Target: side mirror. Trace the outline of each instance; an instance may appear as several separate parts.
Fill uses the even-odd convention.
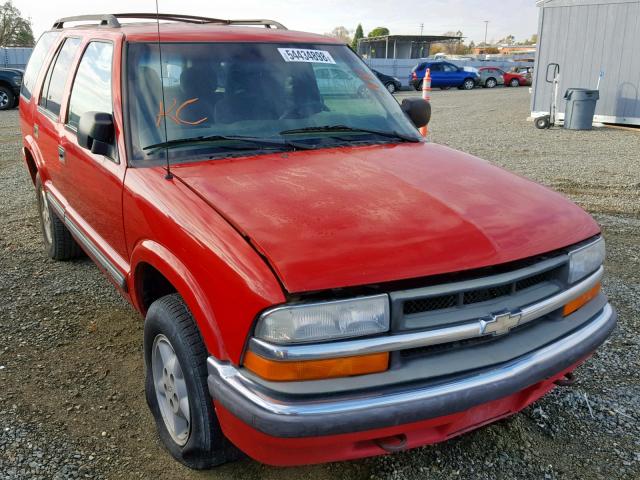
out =
[[[77,139],[78,143],[81,147],[89,150],[93,153],[99,155],[107,155],[111,153],[114,136],[114,124],[112,115],[107,113],[101,112],[89,111],[81,115],[77,133]]]
[[[401,108],[417,128],[420,128],[428,124],[431,116],[431,108],[430,103],[421,98],[404,98],[401,104]]]

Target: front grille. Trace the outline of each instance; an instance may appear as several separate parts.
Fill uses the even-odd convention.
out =
[[[423,299],[420,299],[404,302],[404,313],[405,315],[429,311],[445,309],[458,305],[458,295],[453,294],[451,295],[447,295]]]
[[[557,278],[562,266],[554,269],[524,277],[508,283],[500,285],[493,285],[461,292],[451,293],[423,298],[408,299],[403,302],[403,315],[410,315],[431,312],[480,303],[497,299],[508,296],[551,281]]]

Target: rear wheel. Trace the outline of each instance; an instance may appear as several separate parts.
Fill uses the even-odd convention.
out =
[[[240,452],[224,437],[215,413],[207,385],[207,351],[191,314],[179,294],[172,294],[161,298],[152,303],[146,316],[144,328],[144,349],[146,373],[146,396],[149,407],[154,417],[161,441],[174,458],[190,468],[205,469],[239,458]]]
[[[515,78],[513,78],[510,82],[510,86],[513,87],[519,87],[520,85],[519,80]]]
[[[53,210],[49,203],[47,195],[38,173],[35,179],[39,213],[45,249],[49,257],[56,260],[68,260],[80,256],[83,252],[62,221]]]
[[[417,83],[414,87],[416,91],[418,91],[422,90],[423,81],[421,81]]]
[[[497,86],[497,80],[494,78],[488,78],[485,83],[485,87],[488,88],[493,88]]]
[[[462,88],[465,90],[470,90],[474,88],[475,87],[475,83],[473,79],[467,78],[463,83]]]
[[[13,108],[15,105],[15,96],[12,91],[8,88],[0,85],[0,110],[7,110]]]

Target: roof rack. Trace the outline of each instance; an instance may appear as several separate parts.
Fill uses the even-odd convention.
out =
[[[138,19],[161,20],[190,23],[199,24],[212,24],[258,26],[263,26],[266,28],[273,28],[286,30],[286,27],[280,23],[275,21],[264,19],[231,20],[181,14],[130,13],[118,13],[114,14],[102,14],[74,16],[61,18],[55,21],[52,27],[54,29],[63,29],[65,23],[74,22],[98,21],[100,26],[105,26],[115,28],[119,28],[121,24],[118,19]]]

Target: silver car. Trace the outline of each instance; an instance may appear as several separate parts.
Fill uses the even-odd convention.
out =
[[[482,67],[478,69],[478,73],[480,77],[480,85],[481,85],[487,88],[493,88],[498,85],[504,85],[504,79],[502,70],[494,67]]]

